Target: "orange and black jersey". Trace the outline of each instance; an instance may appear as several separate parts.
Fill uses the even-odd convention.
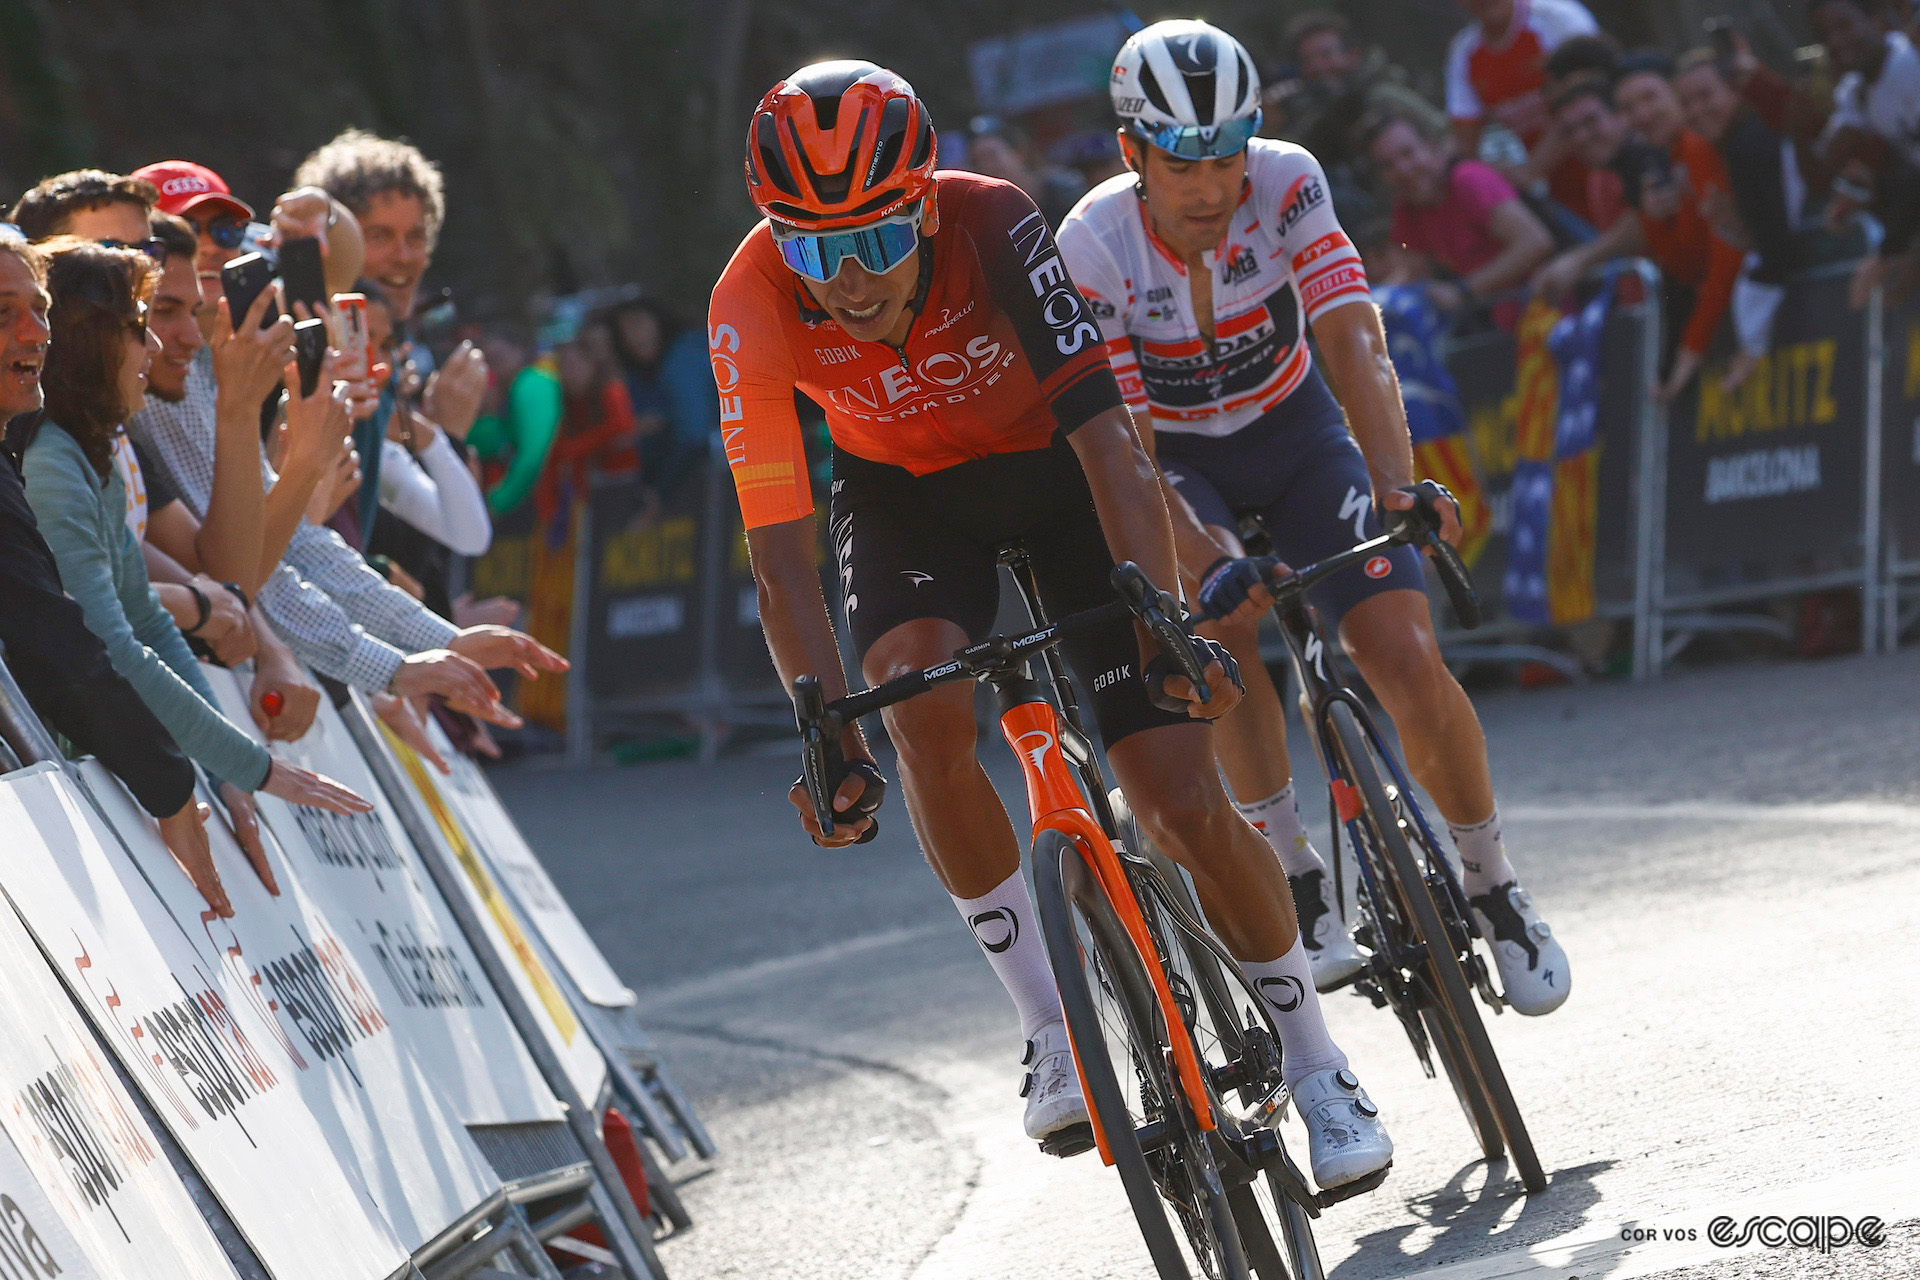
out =
[[[924,475],[991,455],[1045,449],[1056,432],[1069,432],[1122,402],[1098,326],[1069,274],[1042,215],[1019,187],[977,174],[937,173],[938,230],[922,244],[922,300],[902,349],[854,340],[818,306],[780,257],[764,220],[746,236],[714,289],[710,310],[710,355],[719,393],[722,435],[748,529],[810,516],[813,506],[793,392],[798,389],[823,408],[835,446],[851,455]]]

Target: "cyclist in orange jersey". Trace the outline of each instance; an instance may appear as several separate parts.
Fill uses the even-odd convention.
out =
[[[1111,566],[1132,559],[1156,582],[1172,584],[1177,573],[1172,531],[1156,472],[1132,425],[1096,323],[1032,201],[1010,183],[936,168],[934,128],[907,82],[868,62],[838,61],[807,66],[770,90],[749,124],[746,179],[765,220],[744,239],[713,293],[709,335],[726,447],[743,510],[768,646],[783,681],[818,674],[828,700],[846,693],[844,673],[813,560],[813,510],[793,392],[801,390],[825,410],[833,441],[831,522],[847,619],[866,680],[876,683],[932,665],[989,632],[999,600],[998,551],[1014,542],[1026,549],[1048,610],[1057,617],[1109,602]],[[1354,1182],[1391,1164],[1392,1143],[1323,1022],[1282,869],[1219,784],[1208,723],[1238,702],[1238,671],[1216,645],[1204,705],[1137,628],[1123,620],[1064,645],[1088,698],[1116,775],[1146,833],[1193,874],[1208,916],[1256,989],[1272,994],[1283,1045],[1283,1073],[1308,1128],[1313,1175],[1324,1188]],[[1037,1140],[1088,1120],[1012,825],[977,756],[972,690],[951,684],[886,712],[913,827],[928,858],[1016,1005],[1026,1041],[1026,1131]],[[809,835],[834,848],[868,838],[885,787],[865,739],[849,726],[832,831],[819,830],[803,787],[791,794]]]

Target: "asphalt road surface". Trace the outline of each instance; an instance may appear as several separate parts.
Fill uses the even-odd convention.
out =
[[[1920,1276],[1920,928],[1920,654],[1730,668],[1674,676],[1655,686],[1612,685],[1482,697],[1510,852],[1574,962],[1572,999],[1548,1019],[1497,1018],[1492,1035],[1551,1179],[1543,1195],[1527,1197],[1507,1167],[1480,1162],[1448,1085],[1424,1077],[1393,1017],[1348,994],[1329,997],[1328,1020],[1390,1124],[1399,1155],[1381,1190],[1329,1210],[1316,1227],[1322,1260],[1339,1280],[1397,1276],[1506,1277]],[[1018,1028],[1011,1007],[914,846],[898,803],[889,803],[881,840],[851,852],[818,851],[803,838],[784,797],[797,757],[787,752],[561,775],[525,769],[498,774],[500,788],[599,944],[641,997],[647,1021],[724,1149],[683,1187],[697,1226],[661,1248],[673,1280],[725,1277],[1146,1277],[1152,1272],[1115,1176],[1090,1155],[1064,1162],[1040,1155],[1020,1132]],[[1720,1248],[1708,1236],[1713,1218],[1878,1217],[1887,1239],[1878,1249]],[[1011,761],[996,745],[995,776],[1011,781]]]

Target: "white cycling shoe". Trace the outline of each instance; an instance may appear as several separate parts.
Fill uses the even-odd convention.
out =
[[[1378,1111],[1350,1069],[1340,1068],[1313,1072],[1291,1090],[1291,1102],[1307,1127],[1311,1169],[1315,1181],[1324,1192],[1379,1174],[1391,1167],[1394,1145],[1378,1116]]]
[[[1288,877],[1302,942],[1316,989],[1321,992],[1330,991],[1365,967],[1367,958],[1345,930],[1330,878],[1322,870],[1314,870],[1301,875]]]
[[[1493,952],[1507,1004],[1522,1016],[1541,1016],[1558,1008],[1570,995],[1570,970],[1566,955],[1546,922],[1541,919],[1528,893],[1510,880],[1485,894],[1468,899],[1474,918]]]
[[[1041,1027],[1027,1043],[1023,1064],[1029,1068],[1021,1087],[1021,1095],[1026,1101],[1024,1128],[1029,1138],[1045,1140],[1076,1124],[1089,1125],[1090,1120],[1064,1022],[1052,1022]]]

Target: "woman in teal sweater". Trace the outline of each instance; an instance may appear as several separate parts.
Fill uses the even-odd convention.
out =
[[[114,667],[128,680],[188,755],[214,779],[256,870],[271,891],[278,892],[258,838],[249,792],[263,790],[290,802],[348,813],[370,812],[371,803],[329,779],[277,759],[216,709],[211,686],[149,583],[141,551],[125,521],[126,490],[111,456],[123,422],[144,403],[147,370],[159,343],[146,331],[145,300],[153,288],[155,268],[145,253],[63,237],[47,244],[51,334],[42,378],[47,408],[39,422],[29,420],[17,440],[29,502],[57,564],[63,587],[81,607],[88,627],[102,640]],[[207,897],[217,909],[225,906],[216,878]]]

